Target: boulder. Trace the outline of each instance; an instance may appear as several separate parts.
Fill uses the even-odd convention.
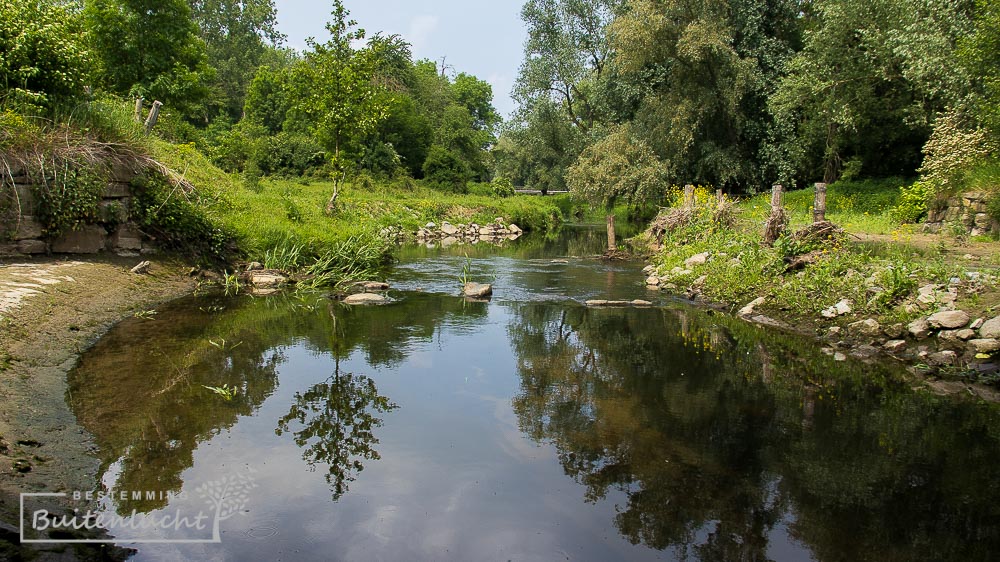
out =
[[[971,319],[969,314],[960,310],[954,311],[942,311],[934,314],[926,319],[932,328],[945,329],[952,329],[961,328],[967,325]]]
[[[508,226],[508,230],[513,234],[520,234],[523,232],[522,229],[515,224],[514,225],[513,223]]]
[[[646,286],[659,286],[661,283],[661,279],[654,275],[650,275],[645,281]]]
[[[285,284],[288,280],[284,276],[271,272],[262,272],[254,271],[249,274],[249,279],[252,285],[256,288],[275,288]]]
[[[453,225],[447,222],[443,222],[440,230],[444,235],[449,236],[453,236],[459,233],[459,229]]]
[[[953,365],[957,359],[957,355],[955,351],[949,350],[945,350],[927,355],[926,360],[929,365],[934,366],[938,366]]]
[[[147,274],[151,266],[151,262],[147,261],[142,261],[131,269],[130,272],[134,274]]]
[[[464,284],[462,291],[463,296],[474,298],[482,298],[491,296],[493,292],[492,285],[490,284],[485,284],[470,282]]]
[[[1000,340],[991,338],[985,339],[973,339],[968,341],[968,345],[977,353],[991,354],[1000,350]]]
[[[739,310],[739,315],[744,316],[749,316],[753,314],[755,307],[762,305],[766,302],[766,297],[758,297]]]
[[[634,306],[651,306],[653,303],[649,301],[638,299],[636,299],[630,302]]]
[[[369,293],[359,293],[350,295],[344,299],[343,303],[350,305],[384,304],[388,301],[387,297],[379,294]]]
[[[696,254],[686,259],[684,263],[687,268],[691,268],[698,265],[703,265],[708,261],[709,255],[707,252],[703,253]]]
[[[655,267],[652,265],[647,265],[642,269],[642,273],[646,275],[649,275],[655,272]]]
[[[1000,315],[989,320],[985,321],[979,329],[980,338],[991,339],[1000,339]]]
[[[906,349],[906,340],[890,340],[883,345],[883,347],[888,353],[892,353],[894,354],[902,352]]]
[[[360,285],[364,290],[365,292],[382,291],[388,290],[390,287],[389,283],[373,281],[366,282],[360,283]]]
[[[14,235],[14,240],[23,240],[41,238],[43,234],[44,227],[41,222],[37,221],[34,217],[27,216],[21,217]]]
[[[51,251],[54,253],[71,253],[92,254],[97,253],[104,249],[107,241],[107,232],[103,227],[95,225],[87,225],[79,230],[71,231],[62,235],[53,241],[51,245]]]
[[[110,236],[109,241],[112,248],[123,250],[142,250],[142,234],[135,226],[128,224],[124,224],[119,226],[115,232]]]
[[[41,240],[19,240],[16,245],[17,250],[19,253],[31,255],[38,254],[45,254],[48,250],[47,244]]]
[[[881,332],[881,325],[875,320],[871,318],[852,323],[848,327],[851,331],[865,336],[872,337],[879,335]]]
[[[834,305],[822,311],[821,315],[826,318],[833,318],[851,313],[853,310],[851,306],[851,301],[847,299],[843,299]]]
[[[921,318],[912,322],[908,325],[907,329],[911,336],[918,340],[922,340],[926,338],[930,335],[930,324],[926,318]]]

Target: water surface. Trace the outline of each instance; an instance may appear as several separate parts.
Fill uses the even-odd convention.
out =
[[[102,339],[71,375],[68,401],[98,443],[105,489],[186,492],[183,497],[107,501],[104,508],[124,514],[198,509],[200,485],[225,479],[254,482],[240,513],[219,522],[220,544],[138,545],[138,560],[370,560],[648,560],[963,560],[988,559],[1000,546],[1000,423],[995,406],[937,397],[913,389],[892,367],[835,362],[812,342],[771,331],[646,292],[638,264],[610,264],[587,257],[601,249],[602,230],[569,230],[557,237],[530,236],[502,247],[407,248],[390,274],[392,305],[351,309],[322,295],[184,299],[160,310],[153,320],[129,319]],[[495,295],[490,302],[468,302],[457,295],[463,265],[475,280],[495,282]],[[639,309],[590,309],[580,304],[588,298],[652,299],[657,306]],[[204,387],[236,387],[232,401]]]

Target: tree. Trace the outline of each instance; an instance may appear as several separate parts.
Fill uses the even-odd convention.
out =
[[[549,191],[566,189],[565,175],[568,168],[575,161],[583,147],[583,134],[571,122],[555,101],[548,98],[538,98],[526,106],[522,106],[501,136],[492,152],[496,160],[496,173],[512,178],[516,183],[540,190],[543,194]]]
[[[838,178],[847,163],[854,161],[852,167],[870,175],[912,175],[921,161],[921,148],[929,135],[934,117],[963,97],[970,81],[960,65],[955,63],[955,46],[959,38],[969,33],[969,8],[960,2],[938,2],[927,0],[816,0],[812,5],[816,19],[813,27],[806,32],[804,49],[791,60],[785,76],[770,103],[780,119],[796,125],[795,135],[788,138],[786,144],[798,165],[801,175],[830,182]]]
[[[982,121],[991,127],[995,135],[1000,135],[1000,4],[987,0],[978,0],[975,7],[974,33],[966,36],[960,43],[959,53],[960,59],[974,81],[974,102],[977,114]]]
[[[614,129],[607,136],[585,149],[575,164],[568,169],[566,182],[575,195],[596,206],[600,205],[607,210],[608,251],[616,250],[615,229],[613,207],[620,202],[634,207],[652,200],[666,190],[666,169],[646,143],[632,135],[628,127],[622,126]]]
[[[86,48],[81,18],[69,5],[50,1],[0,0],[0,89],[0,106],[19,106],[23,108],[48,108],[83,94],[83,89],[90,63],[90,54]]]
[[[357,51],[351,43],[365,39],[364,29],[356,29],[356,22],[347,19],[349,12],[340,0],[333,0],[333,20],[325,25],[331,36],[326,43],[320,44],[310,37],[308,44],[313,50],[306,54],[305,60],[296,66],[293,75],[295,95],[292,109],[310,123],[319,142],[326,148],[334,171],[345,174],[348,162],[356,159],[363,141],[387,115],[388,105],[384,96],[379,95],[384,87],[375,82],[376,60],[370,51]],[[327,205],[327,213],[333,211],[339,189],[338,183]]]
[[[221,112],[237,122],[241,117],[248,88],[269,47],[279,47],[284,40],[284,36],[276,30],[277,16],[273,0],[189,0],[192,15],[200,30],[200,36],[205,42],[209,65],[215,69],[215,77],[211,84],[212,95],[205,117],[209,118]]]
[[[93,0],[85,4],[84,13],[90,33],[91,47],[96,54],[100,65],[98,75],[103,86],[118,94],[144,97],[161,101],[168,106],[188,115],[209,93],[208,84],[215,73],[207,62],[205,43],[198,37],[199,31],[186,0]]]

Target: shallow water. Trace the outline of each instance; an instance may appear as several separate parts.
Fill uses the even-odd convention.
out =
[[[609,264],[586,257],[601,249],[602,230],[568,229],[556,238],[527,237],[504,247],[407,248],[390,274],[392,305],[354,309],[321,296],[193,297],[165,306],[152,320],[130,319],[104,337],[71,374],[69,400],[82,425],[94,435],[102,465],[100,490],[170,492],[172,496],[102,501],[106,513],[195,514],[227,483],[229,502],[219,514],[219,544],[136,544],[139,560],[571,559],[838,560],[988,559],[1000,544],[1000,417],[995,406],[935,397],[913,389],[890,367],[836,362],[811,342],[699,310],[645,290],[638,264]],[[490,302],[468,302],[457,295],[463,265],[473,280],[495,282],[495,295]],[[119,538],[212,539],[210,529],[116,531]],[[640,309],[588,309],[580,303],[589,298],[652,299],[657,306]],[[236,387],[231,401],[205,387]]]

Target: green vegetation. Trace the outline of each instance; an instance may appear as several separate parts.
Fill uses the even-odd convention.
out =
[[[845,228],[846,232],[829,231],[817,236],[791,235],[812,223],[812,189],[788,193],[784,205],[791,219],[790,229],[771,249],[761,244],[762,226],[770,210],[769,197],[761,195],[738,202],[734,207],[732,224],[720,225],[714,207],[701,203],[687,221],[669,221],[662,233],[662,250],[653,259],[663,284],[673,284],[676,291],[693,285],[706,300],[730,306],[734,310],[763,295],[767,302],[760,309],[771,309],[786,317],[812,319],[844,298],[850,300],[855,314],[874,316],[890,324],[911,319],[921,314],[921,309],[913,306],[917,287],[927,284],[948,284],[956,277],[983,290],[995,288],[996,280],[968,278],[965,266],[949,260],[936,248],[911,245],[912,231],[892,219],[901,205],[897,182],[840,182],[829,186],[827,219]],[[702,265],[686,265],[686,260],[699,253],[708,253],[708,262]],[[878,241],[860,242],[855,234],[882,234]],[[707,190],[699,189],[699,201],[710,200]]]

